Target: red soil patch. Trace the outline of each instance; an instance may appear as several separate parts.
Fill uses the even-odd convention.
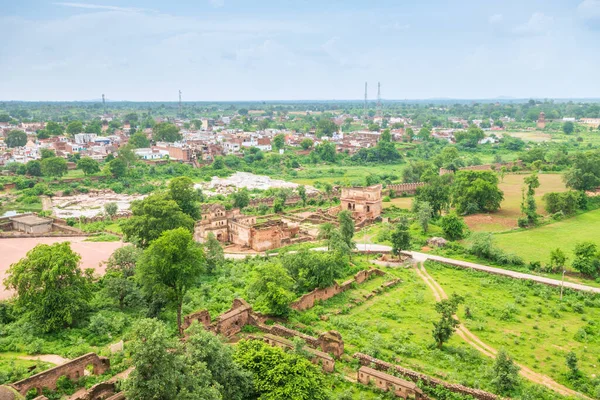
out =
[[[81,255],[80,268],[85,269],[90,268],[94,269],[95,273],[102,275],[105,271],[104,263],[117,248],[123,246],[123,242],[84,242],[85,237],[69,237],[65,238],[55,237],[49,238],[30,238],[0,239],[0,281],[4,280],[7,272],[11,264],[18,262],[21,258],[25,257],[28,251],[39,244],[51,244],[59,242],[71,241],[71,249]],[[0,301],[9,298],[13,292],[7,289],[0,282]]]

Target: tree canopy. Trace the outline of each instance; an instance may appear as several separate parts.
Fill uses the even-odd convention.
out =
[[[155,141],[174,142],[181,141],[182,137],[178,127],[171,123],[163,122],[156,124],[153,128],[153,138]]]
[[[5,140],[7,146],[11,148],[24,146],[27,142],[27,137],[26,133],[20,130],[14,130],[8,131],[8,133]]]

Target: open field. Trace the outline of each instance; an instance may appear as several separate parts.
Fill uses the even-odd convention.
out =
[[[545,263],[549,262],[549,257],[551,250],[560,247],[572,261],[572,252],[576,243],[583,241],[592,241],[600,246],[600,210],[595,210],[578,215],[574,217],[537,228],[513,232],[509,232],[496,235],[495,240],[499,247],[510,252],[520,255],[525,261],[540,261]]]
[[[499,211],[489,214],[476,214],[465,217],[465,221],[471,230],[476,231],[501,231],[511,229],[517,227],[517,220],[521,215],[520,205],[522,198],[522,189],[524,185],[523,180],[529,175],[514,174],[510,174],[505,176],[503,181],[499,184],[499,188],[504,192],[504,198]],[[561,192],[566,190],[561,174],[539,174],[540,187],[536,189],[536,201],[538,208],[538,213],[545,215],[544,204],[542,198],[545,193],[552,192]]]
[[[464,324],[485,343],[497,349],[504,348],[519,362],[538,372],[549,376],[566,387],[570,385],[565,376],[567,372],[565,357],[569,351],[574,351],[579,359],[579,367],[585,375],[590,376],[598,372],[600,363],[600,331],[597,326],[600,316],[600,296],[583,295],[571,292],[566,293],[562,302],[559,296],[559,289],[537,284],[531,285],[526,282],[469,270],[460,270],[434,263],[427,262],[427,270],[448,294],[456,293],[465,297],[464,307],[469,307],[472,317],[467,319],[463,311],[459,311],[459,317]]]
[[[385,165],[363,166],[337,166],[333,167],[317,166],[310,166],[298,171],[298,176],[287,179],[293,182],[306,185],[313,185],[317,182],[334,184],[338,183],[345,186],[348,186],[359,183],[364,186],[366,177],[370,174],[385,175],[396,175],[398,180],[401,178],[401,174],[406,164],[400,164],[398,165]]]
[[[103,274],[105,268],[103,264],[115,250],[123,245],[122,241],[114,242],[86,242],[87,237],[59,237],[47,238],[18,238],[0,239],[0,282],[4,279],[11,264],[18,262],[21,258],[25,257],[27,252],[39,244],[51,244],[68,241],[71,242],[71,249],[82,256],[80,265],[82,269],[90,268],[94,269],[96,273]],[[0,300],[9,298],[13,292],[6,290],[3,284],[0,288]]]
[[[553,135],[540,131],[508,131],[503,133],[509,136],[521,139],[525,141],[535,142],[539,143],[541,142],[545,142],[554,140]]]

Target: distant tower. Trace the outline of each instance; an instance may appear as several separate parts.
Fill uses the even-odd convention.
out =
[[[366,119],[368,118],[367,109],[367,82],[365,82],[364,102],[364,118]]]
[[[181,90],[179,90],[179,116],[183,115],[182,114],[182,100],[181,96],[182,94]]]
[[[381,97],[380,82],[378,82],[377,102],[376,109],[376,116],[380,118],[382,118],[382,108]]]
[[[544,129],[546,125],[545,117],[545,113],[542,111],[541,113],[540,111],[539,117],[537,123],[537,128],[540,129]]]
[[[105,99],[105,94],[102,94],[103,111],[104,114],[106,114]]]

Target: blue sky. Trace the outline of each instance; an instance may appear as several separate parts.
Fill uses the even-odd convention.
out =
[[[381,81],[383,98],[394,99],[528,97],[545,98],[600,97],[600,0],[421,0],[417,1],[291,0],[92,0],[88,1],[0,0],[0,100],[82,100],[99,98],[103,92],[112,100],[175,101],[180,88],[185,100],[362,99],[365,80],[369,83],[369,98],[375,98],[377,81]]]

